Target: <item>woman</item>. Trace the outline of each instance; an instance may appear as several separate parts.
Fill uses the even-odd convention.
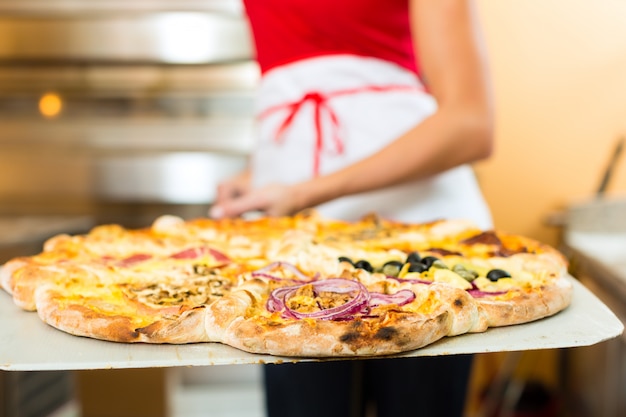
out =
[[[444,218],[470,218],[484,228],[491,227],[490,214],[468,164],[489,156],[492,148],[492,115],[490,91],[473,1],[467,0],[244,0],[255,40],[257,57],[262,73],[258,102],[259,139],[248,171],[218,186],[218,198],[210,213],[213,217],[235,217],[254,210],[270,215],[285,215],[313,206],[327,217],[353,219],[371,212],[396,220],[416,222]],[[461,415],[470,360],[467,356],[431,359],[348,361],[266,367],[269,416],[362,415],[367,398],[374,398],[379,416],[418,415]]]

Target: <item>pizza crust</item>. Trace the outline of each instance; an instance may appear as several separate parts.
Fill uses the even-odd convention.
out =
[[[8,294],[13,294],[13,278],[18,270],[28,264],[27,258],[16,258],[9,261],[0,268],[0,285]]]
[[[87,304],[81,304],[77,302],[68,302],[67,297],[52,285],[44,285],[38,289],[36,293],[37,313],[42,320],[53,327],[73,335],[120,342],[134,342],[139,341],[139,333],[135,330],[138,326],[137,320],[128,315],[120,314],[103,314],[93,309]]]
[[[205,323],[207,315],[206,306],[199,306],[185,311],[178,317],[170,319],[161,319],[147,326],[141,327],[136,330],[139,335],[139,341],[147,343],[178,344],[205,342],[209,342],[213,341],[207,336]]]
[[[380,325],[366,319],[358,319],[346,322],[319,321],[315,322],[301,320],[278,325],[266,323],[255,319],[237,318],[229,327],[225,333],[222,342],[248,352],[297,357],[336,357],[359,356],[376,356],[397,353],[420,348],[436,341],[447,335],[449,324],[449,312],[442,312],[442,314],[425,318],[404,313],[388,313],[388,319],[394,325]]]
[[[565,276],[561,276],[554,282],[536,289],[532,289],[525,291],[520,291],[515,296],[502,300],[497,297],[487,297],[475,299],[481,314],[488,327],[499,327],[527,323],[553,315],[563,310],[570,304],[573,292],[573,286]]]

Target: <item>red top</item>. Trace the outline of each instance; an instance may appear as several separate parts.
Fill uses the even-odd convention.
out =
[[[275,67],[302,59],[333,54],[348,54],[378,58],[395,63],[413,72],[418,72],[411,36],[409,19],[408,0],[244,0],[256,46],[257,59],[263,73]]]

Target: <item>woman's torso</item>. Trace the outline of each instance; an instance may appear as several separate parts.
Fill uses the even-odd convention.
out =
[[[258,98],[258,143],[252,159],[253,182],[256,187],[274,182],[293,183],[338,170],[374,153],[436,111],[436,102],[424,89],[418,76],[414,57],[407,52],[408,14],[408,0],[352,0],[312,2],[308,0],[245,0],[255,34],[259,59],[263,71]],[[372,212],[401,221],[428,221],[440,218],[465,218],[473,220],[485,229],[491,227],[490,214],[470,166],[462,166],[424,180],[358,195],[340,198],[317,207],[322,214],[334,218],[355,219]],[[400,37],[393,56],[404,55],[404,60],[391,59],[373,49],[366,51],[350,46],[354,42],[349,35],[350,13],[358,17],[361,26],[370,19],[374,32],[388,29],[364,9],[374,3],[379,13],[387,12],[404,22],[400,33],[393,34],[388,42],[392,46],[395,37]],[[295,38],[303,38],[314,47],[299,56],[297,46],[301,40],[288,38],[292,30]],[[414,65],[405,64],[409,55]],[[272,55],[271,48],[281,49]]]
[[[434,98],[424,91],[415,75],[395,65],[381,60],[344,55],[309,59],[278,68],[262,78],[258,98],[258,142],[252,160],[253,181],[256,187],[276,182],[294,183],[338,170],[374,153],[417,124],[436,110]],[[470,218],[486,229],[491,226],[490,215],[470,166],[461,166],[425,180],[392,187],[379,191],[341,198],[318,207],[322,214],[338,218],[355,219],[372,212],[401,221],[426,221],[442,218]],[[302,101],[302,97],[313,92],[327,97],[320,112],[320,131],[316,124],[316,112],[319,104],[313,100]],[[284,123],[291,113],[290,103],[302,103],[286,128]],[[382,91],[371,91],[370,86],[382,86]],[[349,91],[344,95],[332,95],[342,91]],[[333,116],[338,122],[337,126],[332,122]],[[316,154],[319,159],[316,173]],[[389,91],[384,91],[384,86],[390,87]]]
[[[275,67],[303,59],[326,55],[345,54],[375,57],[395,63],[413,72],[419,72],[412,44],[408,7],[408,0],[244,0],[254,37],[257,50],[257,57],[263,74]]]

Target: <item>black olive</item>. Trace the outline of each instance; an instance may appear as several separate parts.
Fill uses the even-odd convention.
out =
[[[385,275],[389,276],[398,277],[397,276],[402,268],[403,267],[403,263],[398,261],[388,261],[382,266],[381,271]]]
[[[406,262],[409,263],[417,263],[421,262],[421,256],[416,252],[411,252],[407,257]]]
[[[338,258],[339,263],[340,262],[347,262],[353,265],[354,265],[353,261],[349,258],[344,256],[342,256]]]
[[[374,270],[371,264],[366,260],[359,260],[354,264],[355,268],[360,269],[362,269],[370,273],[374,271]]]
[[[410,263],[409,265],[408,272],[416,272],[420,273],[425,271],[428,270],[428,267],[422,263],[418,262],[416,263]]]
[[[421,261],[421,263],[425,265],[427,269],[430,269],[434,262],[440,260],[436,257],[432,256],[425,256]]]
[[[502,278],[507,278],[512,276],[506,271],[499,269],[493,269],[488,272],[486,277],[491,281],[495,282]]]

